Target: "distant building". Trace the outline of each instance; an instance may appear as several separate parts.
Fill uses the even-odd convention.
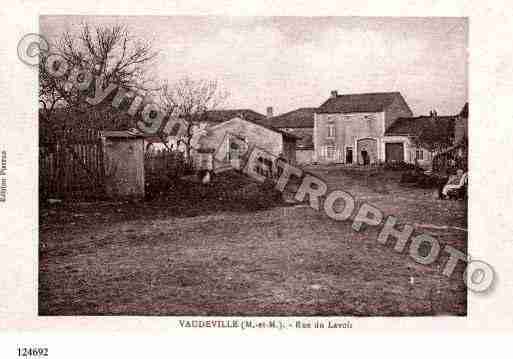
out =
[[[412,112],[400,92],[391,92],[356,94],[338,95],[337,91],[332,91],[330,98],[326,101],[315,111],[314,118],[313,140],[314,146],[314,161],[324,163],[369,164],[386,161],[404,161],[407,157],[407,143],[402,139],[385,137],[385,132],[398,117],[413,117]]]
[[[311,107],[304,107],[276,116],[267,118],[260,123],[262,123],[294,135],[299,138],[296,144],[296,160],[298,164],[312,163],[314,155],[313,133],[314,123],[314,114],[317,108]]]

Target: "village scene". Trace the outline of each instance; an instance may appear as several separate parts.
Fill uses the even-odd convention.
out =
[[[399,254],[397,242],[409,227],[412,235],[429,235],[442,248],[449,246],[466,254],[468,233],[467,210],[470,172],[468,163],[467,24],[461,19],[302,19],[158,18],[41,16],[41,33],[48,41],[50,52],[40,57],[39,74],[39,252],[38,315],[405,316],[467,315],[467,289],[463,280],[464,265],[459,264],[446,274],[447,252],[426,265],[412,259],[410,241]],[[331,46],[345,30],[361,40],[355,48],[343,47],[344,59],[337,57]],[[159,29],[176,33],[171,40],[151,41]],[[375,208],[374,218],[362,215],[363,206]],[[346,199],[333,203],[330,194],[342,192]],[[351,201],[354,208],[340,221],[340,215]],[[434,249],[416,248],[424,259]],[[273,56],[260,57],[260,45]],[[159,73],[159,68],[167,68],[173,76]],[[239,73],[248,67],[254,76]],[[298,54],[298,48],[316,50]],[[393,227],[387,227],[390,216],[394,217]],[[314,63],[322,50],[322,62]],[[309,76],[308,70],[322,75]],[[389,236],[382,236],[384,226]]]

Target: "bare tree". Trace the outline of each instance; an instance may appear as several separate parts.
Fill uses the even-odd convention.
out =
[[[173,84],[165,83],[162,87],[160,98],[161,104],[168,115],[183,119],[187,124],[186,134],[183,138],[179,139],[177,143],[184,143],[186,150],[186,160],[191,161],[191,143],[194,126],[200,123],[206,119],[207,111],[215,109],[225,101],[229,96],[228,92],[222,89],[216,80],[211,80],[201,79],[195,80],[188,77],[184,77]]]
[[[41,61],[39,78],[40,82],[40,102],[47,118],[49,118],[57,105],[63,106],[69,109],[77,109],[85,105],[85,97],[91,95],[91,91],[95,88],[97,79],[101,81],[100,87],[104,88],[113,83],[136,93],[155,91],[159,88],[152,88],[147,73],[148,64],[156,57],[157,53],[153,51],[150,43],[132,37],[125,26],[98,26],[93,29],[87,24],[83,24],[79,33],[66,32],[53,44],[52,52],[61,56],[67,62],[69,73],[73,69],[85,70],[95,76],[87,90],[81,92],[76,88],[71,87],[67,76],[56,78],[49,74],[44,64],[46,60]]]
[[[53,78],[46,70],[45,65],[45,58],[43,54],[42,60],[39,64],[39,102],[42,107],[43,119],[44,120],[50,119],[57,105],[60,103],[65,104],[65,98],[62,94],[63,92],[65,93],[58,80]]]

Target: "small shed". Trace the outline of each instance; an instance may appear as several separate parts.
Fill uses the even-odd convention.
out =
[[[144,172],[144,135],[128,131],[102,131],[101,136],[103,144],[105,175],[105,188],[107,196],[112,197],[124,197],[139,198],[144,197],[145,193]]]

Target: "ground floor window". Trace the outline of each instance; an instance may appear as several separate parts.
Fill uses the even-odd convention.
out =
[[[328,145],[326,151],[327,149],[327,158],[330,159],[334,159],[335,157],[336,151],[336,147],[332,145]]]

